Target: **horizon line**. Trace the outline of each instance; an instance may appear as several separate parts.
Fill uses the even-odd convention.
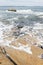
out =
[[[19,6],[17,5],[0,5],[1,6]],[[29,6],[39,6],[41,5],[26,5]],[[26,6],[24,5],[18,5],[21,6]],[[43,6],[42,4],[41,7],[42,6]]]

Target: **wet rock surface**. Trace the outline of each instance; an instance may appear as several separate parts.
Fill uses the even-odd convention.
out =
[[[16,12],[16,9],[8,9],[8,11],[11,11]]]

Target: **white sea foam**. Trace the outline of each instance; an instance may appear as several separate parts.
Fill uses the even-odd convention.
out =
[[[43,15],[43,12],[35,12],[36,15]]]
[[[43,24],[39,23],[38,23],[34,24],[33,30],[34,29],[43,29]]]
[[[11,47],[17,50],[24,51],[29,54],[32,54],[31,47],[30,47],[27,45],[23,45],[20,43],[19,42],[19,47],[14,47],[16,46],[9,45],[9,47]]]
[[[27,9],[29,10],[16,10],[18,11],[14,13],[21,14],[32,14],[38,16],[39,18],[43,18],[43,12],[39,12],[35,11],[37,12],[30,10],[32,9]],[[26,19],[28,16],[25,16]]]
[[[20,30],[22,31],[19,31],[24,33],[29,34],[29,26],[25,26]]]
[[[27,15],[25,16],[23,17],[26,18],[29,16]]]
[[[11,41],[8,40],[4,40],[5,37],[8,36],[8,35],[5,36],[5,35],[4,35],[6,33],[8,34],[8,32],[10,32],[12,27],[13,27],[13,25],[4,25],[2,22],[0,22],[0,45],[6,45],[9,44]],[[4,33],[4,34],[3,33]]]
[[[13,17],[15,18],[11,18],[11,20],[18,20],[18,17]]]
[[[30,9],[26,10],[17,10],[16,14],[17,13],[22,14],[33,14],[33,11]]]

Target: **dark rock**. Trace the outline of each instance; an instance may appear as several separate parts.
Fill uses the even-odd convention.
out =
[[[43,49],[43,45],[38,45],[38,48],[39,46],[42,50]]]
[[[43,59],[43,54],[42,55],[41,53],[40,58]]]
[[[1,61],[0,63],[1,65]]]
[[[16,9],[8,9],[8,11],[11,11],[16,12]]]
[[[18,32],[13,32],[13,36],[19,36],[20,33]]]
[[[21,24],[19,24],[17,25],[18,29],[23,28],[23,25]]]
[[[40,47],[43,49],[43,46]]]
[[[18,25],[18,27],[17,25],[18,29],[23,28],[23,26]]]

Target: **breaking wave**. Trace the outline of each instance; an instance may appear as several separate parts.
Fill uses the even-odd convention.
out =
[[[43,14],[43,12],[34,11],[30,9],[26,9],[28,10],[16,10],[16,12],[12,11],[11,11],[6,10],[6,12],[10,13],[13,12],[11,13],[23,14],[33,14],[42,16]]]
[[[26,10],[17,10],[16,14],[17,13],[22,14],[33,14],[33,11],[30,9]]]

